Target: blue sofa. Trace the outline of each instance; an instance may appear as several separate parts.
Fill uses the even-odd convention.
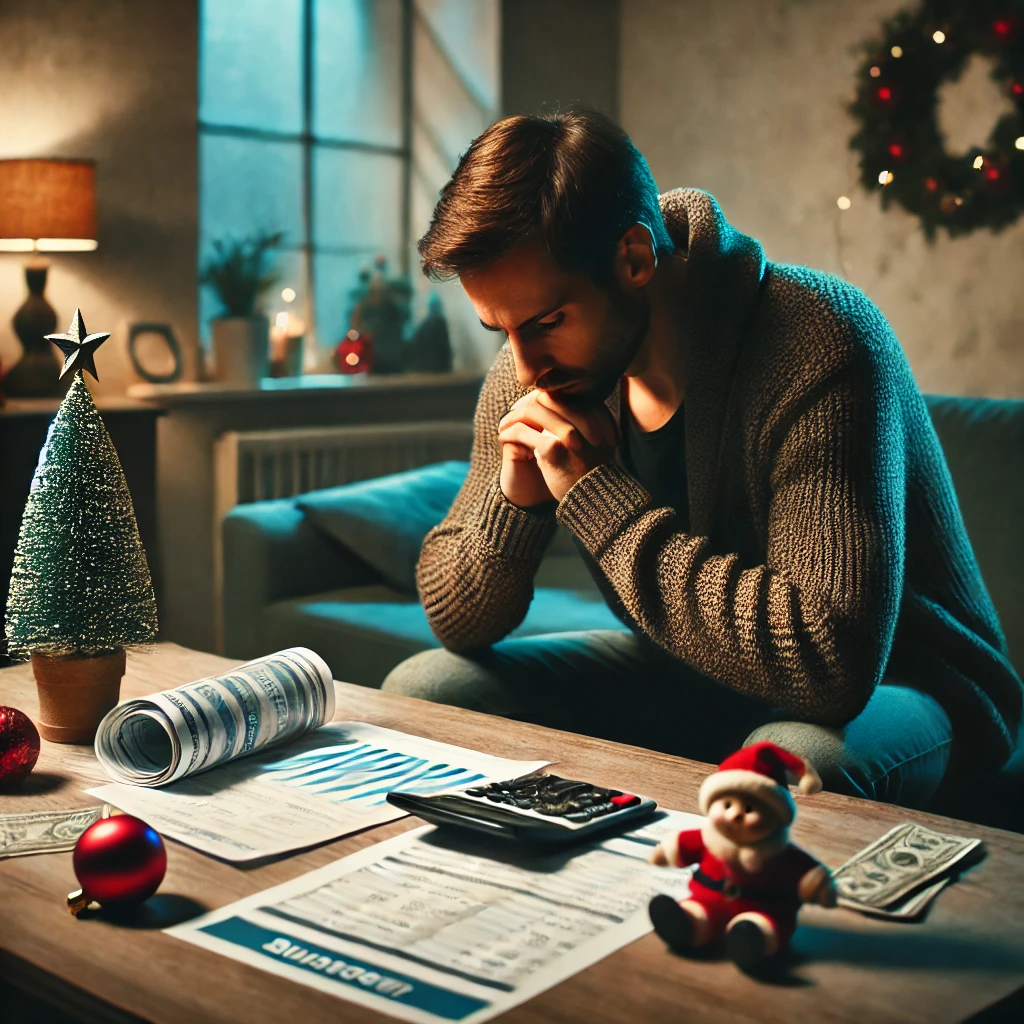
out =
[[[225,652],[232,657],[249,658],[291,645],[307,645],[323,655],[338,679],[378,687],[389,670],[405,658],[437,644],[417,600],[412,575],[416,549],[427,528],[441,518],[467,465],[451,462],[435,470],[445,479],[421,479],[418,472],[294,498],[236,506],[223,520]],[[1017,672],[1024,672],[1024,401],[927,396],[928,405],[957,489],[963,516],[985,579],[1000,616]],[[606,606],[569,537],[558,532],[537,574],[535,599],[516,636],[590,628],[623,628]],[[357,516],[339,524],[329,520],[333,504],[350,502],[354,492]],[[1024,775],[1024,751],[1013,761],[1013,771]],[[396,546],[403,551],[395,567]]]

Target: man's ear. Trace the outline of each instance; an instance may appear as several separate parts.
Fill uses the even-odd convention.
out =
[[[657,257],[652,234],[646,225],[636,223],[620,237],[616,249],[614,261],[614,274],[621,284],[629,288],[641,288],[650,283],[657,266]]]

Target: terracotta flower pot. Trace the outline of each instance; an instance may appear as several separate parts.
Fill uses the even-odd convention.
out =
[[[39,696],[39,713],[37,724],[41,736],[49,741],[61,743],[92,743],[99,723],[105,714],[118,703],[121,679],[125,671],[126,658],[124,649],[108,654],[96,656],[69,655],[65,656],[49,656],[33,653],[31,659]]]

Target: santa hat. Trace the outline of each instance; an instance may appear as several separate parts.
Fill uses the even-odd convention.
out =
[[[820,778],[810,763],[773,743],[765,741],[741,749],[721,762],[718,771],[706,778],[700,789],[699,804],[701,813],[706,814],[712,802],[721,795],[736,793],[750,794],[764,801],[776,809],[785,826],[793,821],[796,811],[795,804],[786,784],[791,779],[802,793],[817,793],[822,787]]]

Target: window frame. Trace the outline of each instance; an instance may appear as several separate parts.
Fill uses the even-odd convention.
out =
[[[346,256],[378,253],[379,247],[314,244],[315,202],[315,182],[314,159],[317,148],[343,150],[392,156],[401,160],[399,265],[402,276],[408,276],[410,270],[413,107],[413,52],[414,0],[400,0],[400,117],[401,143],[396,146],[314,133],[315,75],[315,5],[322,0],[301,0],[302,32],[301,36],[302,130],[297,133],[206,121],[197,116],[198,136],[234,137],[257,141],[298,144],[301,148],[301,240],[281,246],[284,251],[301,253],[303,257],[304,317],[311,345],[318,345],[314,263],[317,253]],[[202,84],[203,20],[200,16],[199,37],[200,89]],[[197,111],[202,108],[200,95]]]

